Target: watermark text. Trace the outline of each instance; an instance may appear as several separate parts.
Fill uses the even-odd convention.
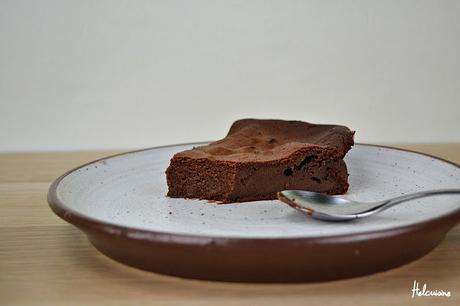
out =
[[[418,281],[414,280],[413,287],[411,291],[411,294],[412,298],[417,297],[451,297],[451,292],[449,291],[440,290],[434,289],[436,290],[430,289],[428,288],[426,283],[425,282],[421,288]]]

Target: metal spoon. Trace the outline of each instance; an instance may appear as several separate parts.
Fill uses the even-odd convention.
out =
[[[285,190],[277,193],[278,199],[294,208],[310,215],[316,219],[330,221],[347,221],[359,218],[367,217],[385,210],[391,207],[407,201],[430,196],[452,194],[460,194],[460,189],[440,189],[438,190],[431,190],[408,194],[386,200],[375,202],[358,202],[335,196],[331,196],[313,192],[298,190]]]

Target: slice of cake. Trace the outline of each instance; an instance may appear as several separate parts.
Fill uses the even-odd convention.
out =
[[[343,158],[352,145],[354,132],[344,126],[314,124],[298,121],[245,119],[234,122],[225,138],[212,143],[174,154],[166,173],[169,190],[167,196],[178,198],[195,198],[219,201],[224,203],[276,199],[276,193],[282,190],[293,189],[313,191],[330,194],[342,194],[348,190],[348,172]]]

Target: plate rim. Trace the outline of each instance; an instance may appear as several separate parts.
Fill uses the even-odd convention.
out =
[[[216,244],[243,243],[252,243],[281,242],[290,243],[302,241],[303,242],[322,243],[356,241],[363,239],[373,239],[387,237],[427,227],[436,227],[439,225],[444,226],[449,229],[460,221],[460,207],[453,211],[437,217],[407,225],[398,226],[386,229],[375,230],[362,233],[342,234],[329,235],[325,236],[301,237],[251,237],[221,236],[205,235],[181,233],[176,233],[143,229],[126,226],[104,221],[84,215],[68,207],[57,197],[57,190],[62,180],[74,172],[95,163],[112,158],[152,150],[180,146],[205,144],[212,141],[202,141],[196,142],[182,143],[151,147],[109,155],[80,165],[69,170],[54,180],[48,189],[47,198],[48,203],[52,211],[63,220],[82,229],[94,230],[108,234],[112,234],[129,239],[157,242],[173,242],[181,244],[187,244],[200,245],[207,244],[211,241]],[[364,143],[355,143],[355,145],[366,146],[396,150],[429,157],[442,162],[447,163],[455,167],[460,168],[459,164],[430,154],[418,152],[414,150],[398,148],[390,146]]]

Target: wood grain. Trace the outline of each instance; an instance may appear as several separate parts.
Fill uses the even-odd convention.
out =
[[[46,194],[51,181],[64,172],[78,165],[115,152],[82,152],[50,153],[16,153],[0,154],[0,305],[215,305],[411,305],[459,305],[460,298],[460,226],[455,227],[435,250],[420,260],[393,270],[369,276],[347,280],[324,283],[286,285],[242,284],[220,283],[180,279],[141,271],[122,265],[107,258],[96,251],[79,230],[56,217],[47,206]],[[460,144],[439,144],[435,145],[402,145],[398,146],[432,154],[460,163]],[[414,280],[427,283],[430,288],[452,291],[452,298],[411,298],[410,291]]]

